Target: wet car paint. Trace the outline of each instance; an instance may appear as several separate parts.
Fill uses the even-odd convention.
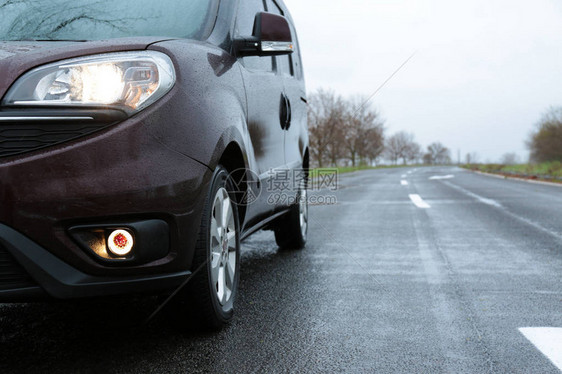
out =
[[[240,61],[232,54],[233,8],[231,2],[223,2],[218,14],[217,24],[206,42],[199,41],[145,37],[83,42],[0,42],[0,97],[4,96],[11,85],[24,73],[35,67],[59,60],[102,53],[148,49],[163,52],[170,56],[176,69],[177,81],[173,89],[161,100],[134,116],[90,135],[44,149],[0,159],[0,222],[15,229],[76,269],[92,275],[138,275],[177,272],[190,268],[202,210],[212,172],[221,161],[230,163],[233,167],[246,168],[264,173],[270,168],[285,168],[284,150],[285,134],[281,131],[271,138],[267,133],[268,123],[250,120],[248,116],[248,91],[255,88],[243,80],[244,75]],[[171,248],[168,256],[149,263],[131,266],[108,267],[80,248],[68,234],[69,226],[137,220],[139,219],[162,219],[169,224]],[[249,232],[262,225],[273,209],[263,201],[242,209],[243,231]],[[301,124],[300,153],[303,158],[307,141],[305,122]],[[1,108],[0,116],[8,115],[10,108]],[[260,159],[266,160],[260,169]],[[252,131],[253,126],[263,130]]]

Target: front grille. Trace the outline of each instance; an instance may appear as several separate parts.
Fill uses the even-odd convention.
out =
[[[0,157],[6,157],[32,151],[75,139],[90,134],[108,125],[106,124],[94,124],[66,123],[58,124],[50,122],[42,123],[15,123],[0,123]]]
[[[37,150],[73,140],[90,134],[127,119],[127,113],[112,109],[96,109],[92,108],[76,110],[68,108],[64,109],[42,109],[34,108],[19,109],[9,108],[0,111],[0,158],[16,155]]]
[[[0,245],[0,290],[8,290],[25,288],[37,286],[36,284],[21,265],[18,264],[14,258],[5,248]]]

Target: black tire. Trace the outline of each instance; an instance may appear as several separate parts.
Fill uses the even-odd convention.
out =
[[[237,206],[234,195],[235,188],[226,169],[219,165],[215,170],[204,208],[199,233],[193,260],[192,271],[196,272],[183,290],[177,295],[175,309],[176,321],[180,326],[202,330],[218,330],[231,321],[234,313],[234,303],[236,298],[239,280],[240,256],[240,230]],[[215,213],[214,205],[219,193],[223,194],[225,189],[230,200],[235,230],[235,254],[234,279],[231,283],[231,295],[223,304],[218,295],[218,284],[213,281],[213,256],[211,252],[211,244],[214,240],[211,231],[213,217]],[[227,278],[229,258],[226,258],[223,273],[223,279]],[[218,248],[215,244],[213,248],[224,251],[222,244]],[[228,289],[227,280],[222,289]],[[224,261],[221,255],[219,261]],[[226,245],[229,252],[230,245]]]
[[[297,195],[297,202],[290,209],[287,213],[277,219],[274,226],[275,240],[280,249],[284,250],[299,249],[303,249],[306,244],[308,228],[308,206],[306,189],[302,186]],[[305,215],[305,228],[303,229],[301,222],[301,210],[303,206],[304,203]]]

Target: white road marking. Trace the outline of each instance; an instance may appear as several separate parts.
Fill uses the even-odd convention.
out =
[[[431,206],[427,203],[417,194],[410,194],[409,197],[410,199],[418,208],[425,209],[431,208]]]
[[[441,182],[444,184],[465,194],[476,199],[481,202],[488,205],[493,206],[500,209],[505,213],[510,216],[543,232],[552,236],[558,240],[562,240],[562,235],[559,233],[544,227],[537,223],[531,220],[511,212],[499,203],[494,200],[485,198],[481,196],[471,192],[461,187],[456,185],[449,182]]]
[[[402,178],[406,178],[407,176],[408,175],[404,174],[400,177]]]
[[[401,185],[406,186],[409,184],[408,181],[404,180],[401,180]]]
[[[560,370],[562,371],[562,328],[540,327],[536,327],[532,328],[520,328],[519,331],[543,354]]]
[[[459,191],[485,204],[500,208],[502,208],[502,205],[494,200],[486,198],[471,192],[461,187],[456,185],[449,182],[442,182],[445,184],[450,187]]]
[[[433,176],[428,179],[430,180],[439,180],[452,179],[456,176],[452,175],[447,175],[443,176]]]

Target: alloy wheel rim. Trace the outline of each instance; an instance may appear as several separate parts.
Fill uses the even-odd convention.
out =
[[[234,285],[236,273],[237,249],[237,234],[231,200],[225,188],[220,188],[217,192],[213,204],[211,222],[211,238],[210,242],[211,262],[210,266],[211,280],[214,291],[221,306],[225,306],[231,299],[234,291]]]

